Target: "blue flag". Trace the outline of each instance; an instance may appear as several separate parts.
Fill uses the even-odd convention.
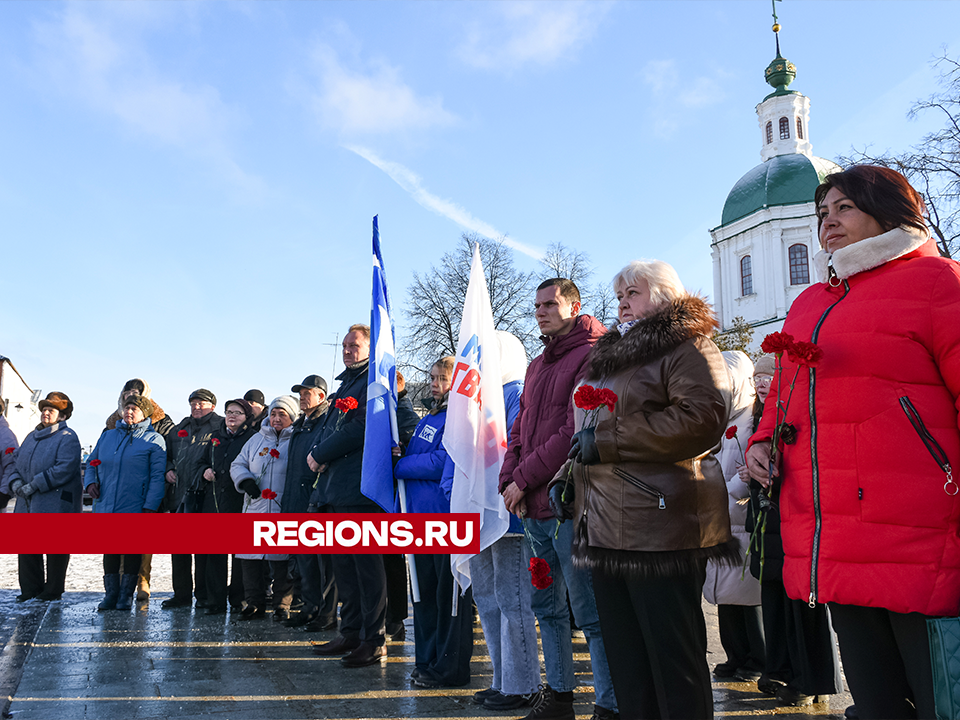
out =
[[[396,415],[397,400],[396,377],[395,336],[389,295],[380,248],[378,220],[376,215],[373,220],[373,268],[370,351],[364,446],[360,489],[363,495],[374,501],[388,513],[395,510],[392,448],[399,445]]]

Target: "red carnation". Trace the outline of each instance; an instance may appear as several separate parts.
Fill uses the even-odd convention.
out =
[[[268,500],[273,500],[277,498],[277,493],[270,489],[266,489],[261,492],[261,497]]]
[[[346,412],[358,408],[358,402],[355,397],[338,398],[335,403],[335,407],[342,412]]]
[[[178,437],[179,437],[183,438],[188,436],[189,434],[187,430],[185,429],[181,429],[178,433]]]
[[[211,444],[215,447],[219,446],[221,444],[219,439],[215,438],[211,439]]]
[[[727,429],[725,433],[725,437],[727,440],[731,439],[736,438],[737,434],[738,428],[737,426],[732,426]]]
[[[823,349],[814,343],[803,341],[797,341],[787,350],[790,360],[804,367],[817,367],[821,361],[823,356]]]
[[[529,570],[531,574],[531,582],[536,589],[546,589],[553,583],[553,579],[550,575],[550,567],[546,560],[536,557],[530,559]]]
[[[97,467],[102,464],[102,461],[98,459],[93,460],[89,462],[89,467]]]
[[[606,405],[611,414],[614,410],[618,398],[617,394],[608,388],[604,388],[598,391],[598,395],[600,401],[599,405]]]
[[[4,452],[5,456],[6,455],[12,454],[15,450],[15,448],[13,447],[8,447]]]
[[[574,402],[577,407],[587,411],[594,410],[604,403],[600,396],[600,392],[594,387],[590,385],[583,385],[574,393]]]
[[[767,335],[761,343],[761,348],[764,353],[769,354],[782,355],[784,352],[789,350],[794,343],[794,338],[789,334],[781,332],[775,332]]]
[[[269,453],[272,458],[278,459],[280,456],[279,450],[275,449],[270,449]]]

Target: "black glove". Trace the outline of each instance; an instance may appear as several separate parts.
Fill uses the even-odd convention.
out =
[[[568,454],[568,458],[576,460],[582,464],[587,465],[595,464],[599,462],[600,458],[595,439],[595,429],[591,427],[583,429],[573,435],[570,452]]]
[[[557,482],[550,487],[548,493],[548,499],[551,510],[561,524],[564,520],[573,518],[573,502],[575,495],[574,487],[572,479],[568,478],[563,482]],[[566,488],[567,502],[564,502],[563,497],[565,486]]]
[[[246,478],[238,484],[242,491],[249,495],[251,499],[257,499],[261,497],[261,490],[254,479],[250,478]]]

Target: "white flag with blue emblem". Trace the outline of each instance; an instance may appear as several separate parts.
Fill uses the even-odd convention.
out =
[[[481,551],[491,545],[508,530],[510,516],[498,491],[499,475],[507,445],[507,433],[498,342],[490,301],[479,252],[479,246],[475,246],[468,288],[462,316],[444,434],[442,441],[456,467],[451,494],[451,513],[478,513],[480,517],[479,539]],[[451,554],[451,570],[464,591],[471,583],[469,563],[472,554]]]

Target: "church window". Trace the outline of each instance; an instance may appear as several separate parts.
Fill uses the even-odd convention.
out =
[[[809,284],[808,250],[806,244],[795,244],[789,247],[790,285],[798,285]]]
[[[768,121],[765,128],[766,134],[766,144],[770,144],[773,139],[773,135],[772,122]]]
[[[747,255],[740,260],[741,280],[741,295],[745,296],[753,294],[752,265],[752,261],[751,256]]]
[[[785,140],[790,138],[790,133],[789,120],[785,117],[781,117],[779,121],[779,131],[781,140]]]
[[[796,125],[797,137],[800,141],[804,139],[803,134],[802,121],[800,117],[796,117]]]

